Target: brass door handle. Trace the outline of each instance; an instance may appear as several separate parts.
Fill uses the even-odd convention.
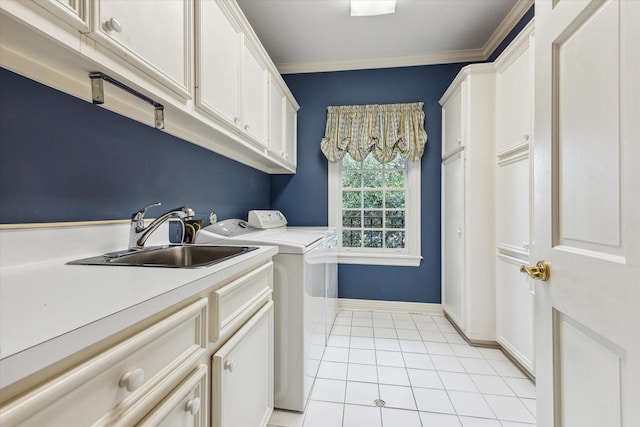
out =
[[[536,266],[529,266],[521,265],[520,272],[529,274],[528,275],[532,278],[536,280],[548,281],[550,277],[550,264],[546,261],[542,260],[537,263]]]

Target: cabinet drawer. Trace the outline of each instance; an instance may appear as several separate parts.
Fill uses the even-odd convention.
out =
[[[270,262],[258,268],[211,293],[210,340],[215,343],[224,335],[238,327],[254,314],[257,310],[271,294],[273,286],[273,263]]]
[[[68,372],[41,386],[6,406],[0,410],[0,424],[4,427],[16,425],[39,426],[101,425],[121,424],[124,419],[131,419],[131,412],[140,413],[138,409],[130,411],[131,406],[136,406],[143,397],[157,395],[160,383],[167,384],[167,377],[176,378],[174,385],[181,379],[174,374],[184,367],[184,362],[203,352],[207,345],[206,334],[207,299],[203,298],[105,352],[89,360]]]
[[[206,425],[207,411],[207,365],[201,364],[195,369],[193,373],[179,385],[176,389],[141,422],[137,425],[142,427],[153,426],[165,426],[169,427],[184,426],[204,427]]]

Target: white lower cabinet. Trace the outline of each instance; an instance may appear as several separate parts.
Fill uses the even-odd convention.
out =
[[[66,427],[73,426],[130,426],[134,425],[182,427],[191,426],[257,427],[265,426],[273,410],[274,379],[274,320],[272,295],[273,287],[273,262],[266,261],[224,281],[212,282],[210,288],[197,294],[200,298],[179,309],[167,309],[166,315],[158,313],[159,320],[125,340],[90,357],[64,371],[40,376],[36,374],[23,380],[36,386],[0,405],[0,426]]]
[[[201,364],[154,410],[137,425],[141,427],[206,427],[207,415],[206,397],[209,371],[206,364]]]
[[[447,214],[442,216],[442,231],[443,237],[442,251],[444,261],[442,267],[442,272],[446,285],[443,289],[443,298],[449,314],[461,329],[465,329],[465,317],[464,313],[465,297],[464,238],[463,234],[464,224],[464,151],[460,151],[442,162],[442,211]]]
[[[533,285],[528,277],[520,272],[520,265],[528,263],[522,259],[498,253],[496,271],[497,339],[501,346],[511,355],[531,374],[535,373],[534,358],[534,298]]]
[[[214,354],[212,362],[212,403],[211,418],[213,427],[225,427],[266,426],[273,409],[273,302],[269,301]]]
[[[0,424],[4,427],[17,426],[105,426],[110,425],[125,426],[137,423],[159,404],[193,369],[204,354],[207,346],[207,317],[208,299],[203,298],[104,352],[97,355],[76,367],[37,387],[21,397],[0,408]]]

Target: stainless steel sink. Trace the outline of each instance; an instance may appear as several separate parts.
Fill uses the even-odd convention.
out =
[[[235,246],[184,245],[170,245],[159,247],[152,247],[137,251],[125,251],[72,261],[67,263],[71,265],[102,265],[156,267],[183,268],[191,268],[206,267],[249,252],[258,248],[257,247]]]

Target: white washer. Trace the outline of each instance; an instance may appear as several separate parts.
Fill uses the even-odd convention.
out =
[[[275,337],[274,404],[275,408],[304,412],[337,311],[338,292],[336,252],[336,229],[325,227],[286,227],[286,218],[278,211],[250,211],[249,216],[251,224],[239,219],[229,219],[206,227],[197,234],[196,243],[217,243],[263,245],[278,246],[279,252],[274,258],[274,332]]]

